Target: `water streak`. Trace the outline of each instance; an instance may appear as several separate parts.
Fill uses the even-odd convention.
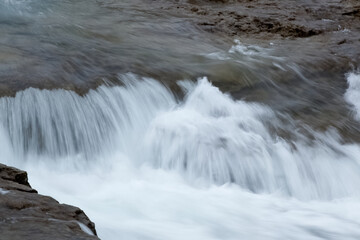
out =
[[[236,101],[213,86],[204,78],[199,80],[197,84],[186,82],[179,83],[187,93],[183,101],[178,102],[172,93],[164,86],[152,79],[140,79],[133,74],[118,76],[125,86],[119,87],[101,87],[82,97],[72,92],[63,90],[42,90],[30,89],[18,93],[15,98],[1,98],[0,103],[2,123],[8,134],[13,148],[21,158],[38,156],[53,159],[70,156],[76,156],[77,161],[95,161],[98,156],[119,151],[135,165],[147,164],[154,167],[178,172],[191,182],[201,181],[210,184],[218,184],[235,183],[246,189],[256,193],[272,193],[277,192],[302,199],[332,199],[341,197],[360,196],[360,191],[356,183],[360,183],[359,146],[355,144],[343,144],[335,132],[318,133],[310,129],[315,139],[310,139],[294,130],[292,125],[281,127],[297,136],[293,142],[284,139],[270,131],[268,127],[277,128],[282,125],[274,112],[268,106],[242,101]],[[292,119],[288,116],[287,121],[291,123]]]
[[[360,120],[360,75],[355,73],[349,73],[347,77],[347,81],[349,86],[345,94],[345,100],[353,106],[355,112],[355,116],[357,120]]]

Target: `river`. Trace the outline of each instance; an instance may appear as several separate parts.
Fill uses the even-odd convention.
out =
[[[355,69],[339,77],[323,72],[315,72],[310,64],[301,64],[306,55],[294,55],[290,45],[282,46],[278,40],[267,44],[217,37],[192,25],[189,17],[158,11],[158,7],[139,0],[133,1],[88,0],[64,1],[7,0],[0,3],[0,84],[2,96],[0,100],[0,140],[1,162],[27,170],[33,187],[43,194],[52,196],[61,202],[78,206],[95,222],[99,237],[106,240],[135,239],[360,239],[360,146],[359,142],[360,104],[360,75]]]

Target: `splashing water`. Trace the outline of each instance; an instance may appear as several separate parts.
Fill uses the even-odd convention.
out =
[[[62,202],[81,207],[95,223],[100,237],[105,240],[132,239],[180,240],[187,239],[315,239],[360,239],[360,165],[360,145],[342,137],[333,128],[321,133],[285,114],[290,109],[306,118],[319,110],[325,113],[320,116],[330,127],[335,122],[342,125],[336,118],[347,114],[341,98],[326,104],[327,100],[340,92],[337,84],[322,80],[322,73],[329,79],[331,74],[304,63],[305,69],[295,64],[300,62],[318,62],[322,55],[305,53],[314,48],[291,47],[276,43],[266,47],[238,41],[228,50],[228,41],[209,36],[192,25],[189,16],[176,16],[140,0],[122,1],[56,1],[4,0],[0,3],[1,46],[0,53],[2,90],[10,94],[17,92],[16,97],[0,97],[0,161],[29,171],[30,184],[42,194],[50,195]],[[178,83],[186,97],[179,99],[164,85],[153,79],[140,77],[133,74],[119,75],[118,86],[101,86],[80,97],[72,91],[27,89],[26,86],[56,86],[72,89],[93,87],[96,80],[105,76],[112,79],[120,72],[132,72],[146,76],[161,76],[162,81],[173,84],[173,80],[206,75],[224,89],[241,89],[238,98],[249,93],[260,98],[246,98],[267,103],[272,106],[235,100],[215,87],[204,77],[196,82],[182,81]],[[359,74],[352,73],[347,76],[349,87],[344,97],[354,111],[355,120],[360,121]],[[279,94],[281,100],[268,101],[267,95]],[[302,57],[296,49],[304,50]],[[0,189],[0,196],[8,192]],[[331,111],[322,111],[326,105]],[[246,92],[247,85],[254,87]],[[308,80],[309,72],[314,79]]]
[[[345,98],[347,101],[348,102],[354,106],[355,113],[357,121],[358,120],[360,120],[360,75],[355,73],[349,73],[347,79],[349,87],[345,94]]]
[[[266,239],[356,239],[360,237],[360,206],[359,201],[360,167],[359,162],[360,146],[356,144],[344,144],[334,130],[323,133],[312,131],[314,138],[310,140],[291,127],[283,126],[276,113],[264,105],[234,100],[210,84],[205,77],[195,84],[185,81],[179,83],[185,93],[185,98],[180,101],[164,86],[157,81],[129,74],[118,76],[123,86],[109,87],[103,86],[83,96],[64,90],[45,90],[29,89],[19,93],[13,98],[0,98],[1,140],[1,149],[8,162],[28,170],[31,183],[42,192],[51,195],[62,201],[82,207],[96,223],[99,234],[104,239]],[[292,142],[274,134],[269,130],[280,126],[298,136]],[[356,75],[349,75],[349,89],[345,96],[348,101],[355,104],[354,100]],[[291,123],[292,119],[287,116],[287,121]],[[310,215],[313,222],[308,221]]]

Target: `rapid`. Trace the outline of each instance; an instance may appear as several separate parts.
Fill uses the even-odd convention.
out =
[[[292,61],[292,57],[276,50],[276,43],[266,47],[236,41],[227,47],[221,40],[200,40],[204,34],[195,29],[192,37],[184,36],[178,16],[171,16],[172,23],[164,28],[148,26],[139,20],[131,22],[138,14],[152,23],[164,24],[163,16],[137,9],[135,1],[84,1],[59,3],[55,1],[1,1],[0,6],[0,23],[10,37],[16,35],[14,26],[49,34],[45,45],[38,45],[41,40],[31,34],[12,42],[0,36],[2,50],[15,59],[26,57],[20,65],[12,61],[7,69],[17,71],[27,64],[24,70],[36,84],[52,75],[61,87],[65,80],[57,79],[56,71],[64,71],[64,76],[85,88],[87,79],[100,77],[105,81],[83,92],[73,87],[36,88],[26,86],[12,95],[0,97],[0,162],[27,170],[32,186],[42,194],[49,195],[61,202],[81,207],[96,225],[99,237],[106,240],[128,239],[175,239],[360,239],[360,144],[354,136],[359,133],[360,109],[360,74],[355,70],[343,76],[345,90],[333,84],[329,88],[338,97],[325,102],[307,99],[305,95],[293,95],[293,88],[283,84],[282,77],[291,75],[303,90],[321,93],[325,86],[307,75],[306,69]],[[308,108],[316,109],[317,123],[305,118]],[[74,69],[69,71],[59,65],[65,58]],[[337,115],[321,113],[332,106],[338,110]],[[137,37],[140,25],[148,38]],[[235,93],[228,90],[234,86],[241,89]],[[36,53],[25,51],[30,44]],[[125,14],[119,16],[114,13],[114,8]],[[160,31],[168,31],[166,36],[158,36]],[[105,19],[91,20],[95,15]],[[49,59],[39,66],[41,58]],[[121,29],[114,29],[117,20]],[[130,24],[122,24],[125,17]],[[72,56],[75,50],[82,54]],[[74,15],[80,9],[83,14]],[[255,85],[254,91],[247,89]]]

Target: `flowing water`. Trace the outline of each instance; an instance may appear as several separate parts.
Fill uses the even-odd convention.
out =
[[[360,75],[355,71],[335,80],[326,74],[309,74],[311,70],[293,61],[294,56],[280,51],[273,43],[268,46],[249,45],[236,40],[232,46],[225,40],[214,39],[191,24],[191,19],[162,13],[156,6],[139,1],[7,1],[0,2],[0,67],[1,85],[11,95],[0,98],[0,142],[1,162],[28,170],[31,185],[42,194],[50,195],[61,202],[80,206],[95,223],[100,239],[352,239],[360,239],[360,144],[358,140],[360,115]],[[72,90],[87,89],[80,95]],[[103,80],[94,85],[94,78]],[[92,90],[87,90],[98,84],[102,85]],[[43,90],[27,86],[52,89]]]

